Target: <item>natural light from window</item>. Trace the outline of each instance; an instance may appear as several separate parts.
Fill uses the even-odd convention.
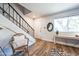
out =
[[[79,32],[79,16],[70,16],[72,17],[67,17],[56,19],[54,19],[54,31],[65,32]]]

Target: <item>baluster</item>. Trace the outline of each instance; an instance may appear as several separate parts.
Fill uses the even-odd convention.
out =
[[[4,14],[4,2],[3,4],[3,16]]]
[[[14,22],[14,9],[13,11],[13,24]]]
[[[21,22],[22,28],[23,30],[23,21],[21,17]]]
[[[16,18],[15,21],[17,22],[15,22],[18,27],[17,21],[18,23],[17,18],[17,12],[16,14]]]
[[[19,26],[21,29],[21,19],[19,15]]]
[[[9,6],[9,21],[10,19],[10,4]]]

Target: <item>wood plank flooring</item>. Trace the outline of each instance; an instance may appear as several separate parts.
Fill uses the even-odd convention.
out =
[[[54,44],[53,42],[49,42],[41,40],[42,39],[37,39],[35,44],[29,49],[29,55],[32,56],[51,56],[48,54],[50,54],[52,49],[55,48],[59,49],[65,53],[67,53],[73,56],[79,56],[79,48],[72,47],[58,44]]]

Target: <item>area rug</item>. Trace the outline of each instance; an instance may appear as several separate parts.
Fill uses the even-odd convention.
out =
[[[60,49],[54,48],[53,48],[49,54],[49,56],[72,56],[68,53],[63,53],[65,52],[58,50]]]

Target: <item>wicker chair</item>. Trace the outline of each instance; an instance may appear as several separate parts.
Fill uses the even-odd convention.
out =
[[[28,48],[29,39],[28,38],[27,39],[25,35],[21,33],[16,33],[18,34],[14,34],[12,37],[12,41],[11,39],[10,44],[13,50],[13,55],[16,55],[14,56],[19,55],[29,55]]]

